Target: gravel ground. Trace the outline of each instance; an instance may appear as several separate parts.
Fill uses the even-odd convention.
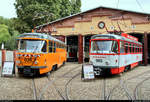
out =
[[[130,71],[123,73],[123,75],[118,75],[102,77],[97,78],[93,80],[83,81],[81,79],[81,72],[82,64],[74,63],[65,63],[67,64],[63,66],[57,70],[51,73],[50,74],[49,79],[46,74],[39,77],[34,78],[35,83],[37,100],[63,100],[62,95],[64,99],[75,100],[106,100],[111,91],[110,100],[131,100],[127,96],[126,91],[125,90],[128,90],[130,95],[134,98],[134,91],[137,85],[146,78],[150,78],[150,74],[148,72],[150,70],[149,66],[141,66],[137,67]],[[33,81],[31,77],[30,78],[24,77],[19,77],[18,75],[15,77],[10,78],[8,77],[0,77],[0,100],[34,100],[34,94],[33,89],[34,89],[33,85]],[[142,84],[141,83],[137,89],[138,93],[138,98],[136,99],[143,100],[149,100],[150,98],[150,80],[145,80]],[[125,89],[122,86],[123,85],[127,88]],[[148,73],[146,73],[142,75],[145,71],[146,72]],[[72,79],[70,78],[75,77]],[[121,83],[122,80],[122,85]]]
[[[32,90],[31,84],[31,80],[29,79],[11,78],[7,78],[1,77],[0,80],[0,91],[1,89],[0,94],[0,99],[3,100],[21,100],[19,99],[24,100],[32,100],[33,94],[31,90]]]

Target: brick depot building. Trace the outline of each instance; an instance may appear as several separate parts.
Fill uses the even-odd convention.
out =
[[[57,20],[52,22],[38,26],[35,28],[36,32],[48,33],[57,38],[63,41],[67,44],[68,48],[67,49],[68,55],[67,53],[68,60],[72,60],[72,59],[81,63],[88,61],[89,55],[89,39],[90,39],[92,35],[99,34],[117,32],[122,32],[127,33],[138,38],[141,43],[143,43],[143,62],[146,66],[149,62],[148,60],[150,56],[150,45],[148,41],[150,40],[150,14],[147,13],[130,11],[120,9],[105,7],[100,6],[96,8],[83,12],[70,16],[63,18]]]

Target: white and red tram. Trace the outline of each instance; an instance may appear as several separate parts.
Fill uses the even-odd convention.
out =
[[[139,64],[142,60],[142,43],[138,42],[138,39],[134,37],[124,33],[120,34],[122,35],[108,34],[100,34],[92,36],[90,42],[90,62],[88,63],[92,64],[93,69],[94,71],[94,75],[111,74],[118,74],[122,72],[126,71],[133,68]]]

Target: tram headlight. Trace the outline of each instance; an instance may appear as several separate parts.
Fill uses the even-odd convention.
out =
[[[34,55],[34,57],[40,57],[40,55]]]
[[[106,61],[105,64],[108,65],[109,65],[109,62]]]
[[[17,62],[16,60],[16,64],[18,64],[22,63],[18,60]]]
[[[40,61],[35,61],[35,64],[38,64],[39,62]]]
[[[21,54],[18,54],[15,56],[20,57],[21,57]]]

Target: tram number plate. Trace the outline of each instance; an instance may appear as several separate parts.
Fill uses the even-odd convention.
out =
[[[96,62],[101,62],[102,64],[102,59],[96,59]]]
[[[24,73],[31,73],[31,69],[29,68],[24,68]]]

